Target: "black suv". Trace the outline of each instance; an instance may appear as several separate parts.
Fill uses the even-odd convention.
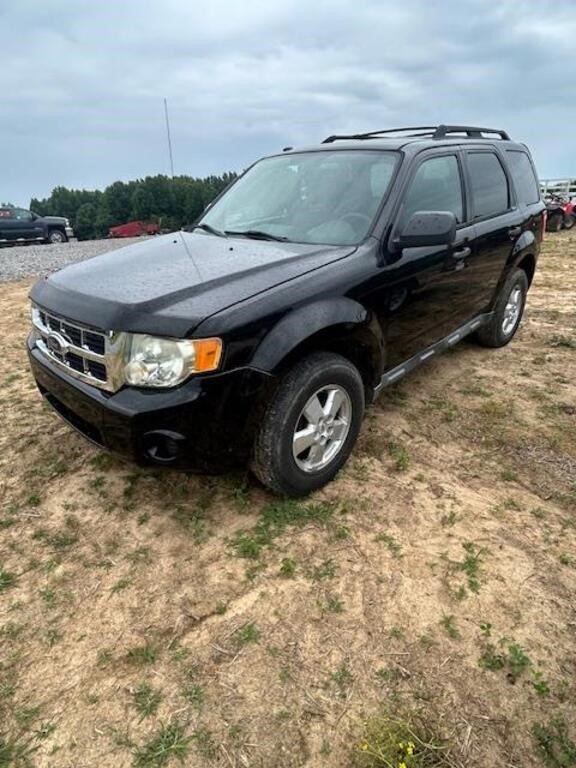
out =
[[[28,345],[32,369],[41,393],[63,418],[96,444],[149,465],[210,470],[248,461],[260,481],[281,494],[303,495],[331,480],[347,459],[359,434],[364,410],[386,386],[471,333],[485,346],[500,347],[511,341],[520,322],[542,240],[545,212],[529,151],[502,131],[460,126],[440,126],[383,131],[347,136],[330,136],[319,146],[287,150],[256,162],[211,204],[194,227],[70,266],[37,283],[31,291],[33,326]]]
[[[31,241],[53,243],[63,243],[75,235],[68,219],[62,217],[48,216],[40,216],[28,210],[14,207],[0,207],[0,244]]]

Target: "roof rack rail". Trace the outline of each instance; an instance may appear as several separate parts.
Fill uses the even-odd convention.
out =
[[[482,134],[494,134],[498,136],[503,140],[511,140],[508,134],[505,130],[467,126],[446,125],[442,124],[437,126],[420,126],[390,129],[375,131],[364,133],[344,135],[332,135],[326,138],[321,142],[324,144],[340,140],[359,140],[370,139],[393,134],[406,134],[406,132],[414,132],[397,138],[431,138],[435,139],[450,138],[450,134],[465,134],[467,138],[487,138]]]
[[[439,125],[435,131],[434,138],[444,138],[453,133],[465,133],[468,138],[485,138],[482,134],[494,134],[498,136],[503,140],[510,141],[510,136],[506,131],[499,129],[488,128],[468,126],[448,125]]]
[[[338,140],[353,139],[365,139],[376,138],[380,135],[402,133],[408,131],[426,131],[426,133],[420,135],[433,135],[428,133],[436,130],[436,126],[416,126],[414,127],[398,128],[381,130],[365,133],[345,135],[333,135],[324,139],[322,143],[331,143]]]

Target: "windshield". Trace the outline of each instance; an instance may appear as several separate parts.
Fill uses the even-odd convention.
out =
[[[396,153],[386,151],[338,150],[301,153],[266,158],[255,164],[206,213],[199,222],[206,232],[210,229],[235,235],[245,233],[249,237],[265,237],[303,243],[343,245],[357,244],[365,238],[391,181],[397,158]]]

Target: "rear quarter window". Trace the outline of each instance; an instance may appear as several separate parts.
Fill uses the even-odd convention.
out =
[[[519,202],[527,204],[538,202],[540,198],[540,194],[537,180],[533,168],[532,164],[527,154],[518,150],[506,150],[507,161]]]

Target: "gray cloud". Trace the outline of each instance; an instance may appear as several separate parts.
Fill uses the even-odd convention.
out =
[[[288,144],[310,144],[333,132],[377,129],[389,126],[453,121],[502,126],[532,147],[541,176],[576,175],[576,158],[571,134],[576,115],[574,96],[576,17],[572,0],[499,0],[498,4],[479,0],[405,0],[394,3],[381,0],[274,0],[214,0],[202,3],[185,0],[166,0],[162,3],[122,2],[77,3],[72,0],[30,0],[9,6],[0,0],[0,70],[4,79],[0,102],[0,198],[26,205],[30,197],[47,195],[53,186],[101,187],[113,181],[168,171],[162,99],[169,98],[177,172],[199,175],[241,168],[254,158]]]

